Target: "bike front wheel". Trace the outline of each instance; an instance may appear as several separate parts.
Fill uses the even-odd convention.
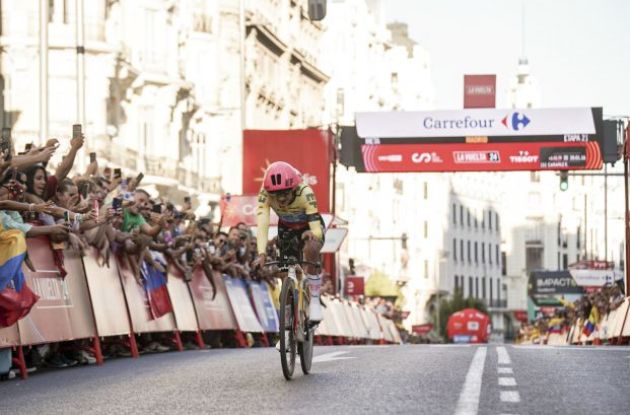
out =
[[[280,355],[283,374],[287,381],[291,379],[295,369],[296,351],[296,333],[295,329],[297,326],[295,319],[297,303],[295,296],[295,289],[293,281],[289,278],[285,278],[283,282],[280,297]]]
[[[311,370],[313,354],[313,347],[314,329],[308,329],[308,322],[305,322],[305,330],[304,341],[298,344],[298,348],[300,356],[300,360],[302,371],[305,375],[309,374]]]

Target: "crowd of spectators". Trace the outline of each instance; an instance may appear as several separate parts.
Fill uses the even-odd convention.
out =
[[[619,285],[615,284],[604,287],[600,290],[594,291],[586,294],[574,302],[562,300],[563,306],[555,309],[553,313],[547,315],[541,312],[536,317],[534,321],[522,324],[516,342],[522,342],[529,341],[537,343],[543,342],[547,335],[554,333],[567,334],[572,326],[576,324],[579,320],[582,324],[582,328],[589,319],[596,325],[600,323],[603,316],[616,309],[623,304],[625,297],[623,292]]]
[[[167,200],[142,188],[143,174],[127,176],[120,169],[109,166],[100,166],[96,154],[90,154],[90,162],[82,173],[76,170],[75,162],[84,145],[84,136],[75,133],[69,144],[69,149],[57,166],[53,169],[50,161],[60,149],[60,140],[51,139],[41,146],[30,144],[22,151],[16,152],[10,139],[4,137],[0,145],[1,156],[0,171],[0,215],[3,231],[17,229],[27,238],[45,235],[49,237],[60,276],[66,276],[63,253],[65,249],[73,249],[84,255],[88,249],[96,253],[99,265],[107,267],[115,256],[122,266],[131,271],[138,284],[142,285],[147,267],[166,273],[166,266],[174,267],[175,273],[189,281],[196,267],[202,269],[216,293],[212,272],[216,270],[236,278],[252,279],[267,282],[274,291],[277,282],[270,270],[253,270],[250,265],[257,255],[255,237],[245,224],[239,224],[224,232],[208,217],[196,217],[193,211],[193,201],[189,196],[180,201]],[[70,352],[64,351],[55,344],[33,349],[29,355],[31,366],[43,366],[62,367],[94,362],[94,358],[79,345]],[[145,351],[167,350],[173,342],[159,342],[159,336],[149,336],[145,343],[141,345]],[[115,345],[109,349],[106,344],[105,353],[122,354],[128,353]],[[275,257],[275,244],[273,240],[268,246],[268,259]],[[27,255],[24,260],[25,266],[36,271]]]

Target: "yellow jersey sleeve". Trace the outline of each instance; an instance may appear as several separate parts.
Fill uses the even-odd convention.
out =
[[[257,208],[256,212],[257,216],[257,249],[259,254],[265,253],[268,241],[268,234],[270,218],[270,211],[269,196],[265,190],[260,190],[258,197]]]
[[[301,195],[303,199],[303,204],[306,214],[309,219],[308,222],[310,230],[313,232],[314,236],[320,240],[323,240],[323,231],[319,213],[316,199],[313,190],[307,185]]]

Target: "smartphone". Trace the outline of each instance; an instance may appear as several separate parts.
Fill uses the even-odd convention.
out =
[[[27,143],[25,146],[25,152],[29,152],[32,148],[33,147],[33,143]]]
[[[80,124],[74,124],[72,127],[72,137],[75,138],[80,138],[82,135],[82,125]]]
[[[138,174],[135,180],[136,187],[138,185],[139,185],[142,180],[144,176],[144,175],[142,172]]]
[[[89,184],[87,183],[82,183],[79,191],[83,199],[87,199],[88,198],[89,190]]]
[[[152,208],[152,212],[160,214],[162,213],[162,204],[154,204]]]
[[[0,139],[0,152],[6,153],[5,161],[11,160],[12,156],[11,130],[12,129],[6,127],[2,129],[2,133]]]
[[[193,258],[193,254],[192,250],[187,250],[185,254],[186,256],[186,261],[188,262],[192,262]]]
[[[90,163],[92,163],[96,162],[96,154],[95,152],[91,152],[89,155],[90,159]]]
[[[184,202],[187,203],[191,203],[191,198],[190,196],[186,196],[185,198],[184,196]]]
[[[121,169],[119,168],[115,168],[114,171],[114,178],[121,178],[122,176]]]
[[[112,207],[114,210],[118,210],[122,208],[122,199],[120,198],[114,198],[112,201]]]

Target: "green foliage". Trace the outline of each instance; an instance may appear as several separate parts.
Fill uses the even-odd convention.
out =
[[[449,317],[456,312],[468,308],[476,309],[486,314],[487,314],[487,308],[485,303],[481,299],[477,299],[472,297],[464,298],[461,290],[456,290],[452,297],[448,298],[441,298],[440,304],[439,323],[439,335],[445,339],[446,339],[446,328]],[[430,298],[430,314],[433,322],[437,327],[435,305],[436,301],[435,297]]]
[[[369,297],[396,297],[400,296],[400,288],[394,283],[391,280],[386,274],[379,270],[374,270],[366,282],[365,287],[365,295]]]

